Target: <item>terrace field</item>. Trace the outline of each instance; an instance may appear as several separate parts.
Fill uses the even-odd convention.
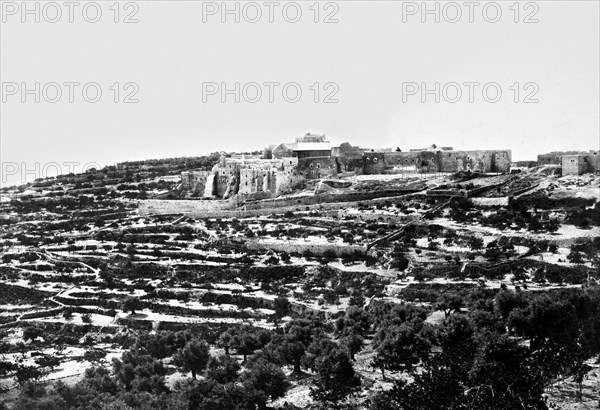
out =
[[[0,252],[0,407],[125,409],[134,408],[202,408],[333,408],[344,403],[345,408],[387,409],[428,396],[428,408],[507,408],[521,402],[525,408],[543,408],[544,403],[568,410],[597,407],[600,300],[600,180],[597,176],[563,177],[542,170],[490,177],[453,175],[419,181],[370,176],[352,179],[353,189],[365,192],[371,187],[412,185],[417,192],[354,202],[294,207],[283,212],[272,209],[260,216],[203,218],[184,214],[140,215],[135,200],[169,193],[177,188],[173,174],[181,167],[133,168],[126,175],[114,170],[100,170],[65,178],[37,181],[25,187],[3,189]],[[468,191],[481,198],[511,197],[507,205],[481,205],[467,197],[428,195],[435,191]],[[445,391],[447,402],[423,389],[428,383]],[[504,384],[510,372],[521,378],[522,390]],[[507,407],[488,407],[495,393]],[[447,368],[457,375],[457,385],[445,378]],[[86,405],[70,397],[81,393],[90,400]],[[464,396],[479,407],[460,407]],[[496,393],[484,392],[483,385],[495,385]],[[485,379],[485,370],[496,375],[494,380]],[[53,399],[58,407],[42,407]]]

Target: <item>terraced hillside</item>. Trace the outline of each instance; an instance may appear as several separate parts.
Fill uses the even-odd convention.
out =
[[[359,408],[385,409],[426,397],[429,408],[459,408],[464,397],[484,408],[494,398],[480,389],[486,384],[502,391],[503,403],[528,403],[525,408],[542,408],[546,393],[552,402],[577,408],[594,405],[594,381],[600,347],[594,334],[600,314],[600,258],[599,177],[561,177],[539,170],[503,176],[473,178],[458,175],[420,181],[421,192],[334,205],[305,206],[244,218],[190,216],[186,214],[140,215],[129,185],[153,187],[158,195],[176,187],[166,174],[149,174],[147,169],[124,176],[98,171],[64,180],[40,181],[24,187],[3,190],[0,277],[0,401],[10,408],[41,408],[41,401],[54,401],[64,408],[314,408],[342,403]],[[436,190],[481,188],[481,197],[512,195],[507,206],[484,206],[464,197],[430,197],[426,192]],[[507,387],[503,370],[521,378],[522,390]],[[89,400],[85,405],[73,398],[84,389]],[[354,183],[367,192],[369,181],[364,178]],[[564,386],[581,380],[582,392]],[[423,393],[426,385],[438,386],[440,391]],[[281,381],[277,386],[265,385],[264,378]],[[497,372],[492,380],[486,379],[483,370]],[[395,180],[393,184],[415,184],[415,180]],[[372,183],[389,186],[389,177]],[[448,370],[455,382],[444,378]]]

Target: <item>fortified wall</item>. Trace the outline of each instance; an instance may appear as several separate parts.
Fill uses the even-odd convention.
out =
[[[182,187],[196,196],[204,198],[228,198],[234,195],[254,196],[258,199],[290,192],[305,179],[298,172],[298,158],[271,159],[243,158],[229,158],[222,156],[219,163],[215,165],[211,171],[186,171],[181,173]]]
[[[337,173],[353,172],[356,174],[363,174],[363,164],[364,150],[356,146],[353,146],[347,142],[342,144],[338,147],[333,147],[331,155],[334,159]]]
[[[204,193],[206,185],[206,181],[208,177],[211,173],[211,171],[195,170],[191,171],[185,171],[181,173],[181,177],[182,187],[187,190],[191,192],[197,192]]]
[[[335,158],[328,156],[326,157],[314,157],[300,158],[298,162],[298,173],[307,179],[318,179],[331,177],[337,175],[337,168]]]
[[[231,158],[223,156],[211,171],[200,170],[186,171],[181,173],[182,187],[196,197],[209,198],[229,198],[235,195],[241,195],[249,199],[263,199],[291,192],[295,189],[304,185],[306,180],[336,177],[339,173],[370,174],[433,173],[442,172],[452,173],[461,171],[496,172],[510,172],[511,150],[487,151],[455,151],[450,148],[418,150],[403,152],[384,151],[366,152],[358,147],[345,143],[331,150],[331,155],[321,156],[315,151],[312,156],[299,156],[269,159],[237,157]],[[590,172],[581,170],[598,169],[597,151],[595,156],[577,160],[571,172]]]
[[[276,171],[273,169],[265,170],[253,168],[244,168],[239,170],[239,176],[240,180],[238,192],[239,195],[246,195],[263,192],[268,193],[276,191]]]
[[[510,171],[511,161],[511,150],[479,150],[475,151],[433,150],[423,151],[395,152],[365,152],[363,158],[363,174],[383,174],[412,172],[421,173],[428,173],[445,172],[452,173],[462,171],[474,171],[487,173],[492,172],[505,173]]]
[[[226,199],[238,194],[248,200],[272,198],[304,186],[306,180],[336,177],[340,174],[389,174],[418,173],[427,174],[466,171],[509,173],[511,164],[511,150],[501,150],[454,151],[451,147],[433,147],[407,151],[407,152],[387,150],[368,151],[344,142],[338,147],[331,147],[324,135],[307,133],[292,143],[284,143],[266,148],[262,158],[255,156],[236,155],[229,157],[223,155],[211,171],[200,170],[186,171],[181,173],[182,187],[196,197]],[[597,169],[597,166],[585,165],[589,162],[597,164],[597,157],[595,161],[576,159],[571,172],[579,172],[583,169]]]

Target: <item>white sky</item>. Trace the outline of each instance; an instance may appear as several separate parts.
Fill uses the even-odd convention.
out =
[[[99,1],[103,16],[97,24],[87,23],[82,16],[83,1],[75,8],[73,24],[68,22],[68,8],[58,1],[64,16],[55,24],[44,20],[54,18],[55,10],[40,1],[40,23],[36,23],[32,14],[22,23],[21,2],[3,2],[0,38],[0,72],[2,84],[25,82],[32,89],[35,83],[98,82],[104,94],[98,104],[85,102],[78,87],[73,104],[68,102],[68,87],[62,86],[63,95],[59,103],[34,102],[30,95],[23,104],[20,94],[11,95],[4,89],[0,116],[2,185],[19,182],[25,173],[30,180],[36,164],[76,162],[105,165],[128,160],[199,155],[219,150],[236,151],[260,149],[269,144],[291,140],[307,132],[324,132],[333,143],[347,142],[366,147],[400,147],[404,150],[436,144],[461,149],[512,148],[514,160],[535,159],[537,154],[553,150],[599,149],[600,1],[543,1],[519,3],[519,23],[514,23],[513,1],[498,1],[503,15],[496,24],[486,22],[481,9],[490,2],[479,2],[470,24],[468,7],[461,1],[462,20],[453,24],[444,20],[454,18],[455,10],[441,2],[440,24],[429,14],[424,24],[420,15],[402,15],[414,5],[421,8],[421,2],[383,1],[356,1],[320,2],[320,20],[336,9],[337,23],[314,23],[313,1],[298,1],[303,14],[298,24],[289,23],[282,16],[283,1],[275,8],[273,24],[268,21],[268,4],[256,2],[264,14],[259,22],[234,22],[231,14],[223,24],[220,14],[203,16],[203,7],[222,6],[221,2],[181,1],[136,1],[138,24],[113,23],[112,1]],[[269,104],[266,85],[260,103],[221,101],[219,95],[202,98],[202,82],[233,83],[298,82],[303,92],[300,103],[285,102],[280,87],[275,89],[275,102]],[[436,84],[475,82],[498,83],[503,93],[499,103],[485,102],[480,87],[475,89],[474,103],[468,103],[468,88],[462,85],[463,97],[458,103],[428,101],[422,104],[419,94],[402,101],[402,89],[405,82]],[[337,103],[315,103],[310,87],[314,82],[338,84]],[[114,103],[111,84],[138,83],[137,104]],[[521,83],[520,101],[533,89],[523,90],[524,83],[536,82],[538,103],[514,103],[511,85]],[[120,20],[135,9],[120,2]],[[539,23],[526,24],[521,21],[532,12]],[[8,163],[26,163],[17,171],[6,167]],[[495,11],[490,5],[486,17],[494,19]],[[254,16],[254,10],[246,8],[248,20]],[[94,18],[93,8],[88,8],[87,18]],[[294,18],[292,5],[286,17]],[[321,90],[320,100],[331,90]]]

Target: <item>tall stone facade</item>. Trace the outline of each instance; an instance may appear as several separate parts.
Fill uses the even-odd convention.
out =
[[[505,173],[510,171],[511,161],[511,150],[457,151],[451,150],[425,150],[423,151],[395,152],[365,152],[363,158],[363,173],[368,174],[399,173],[415,172],[420,173],[428,173],[445,172],[452,173],[462,171],[468,171],[488,173],[492,172]]]
[[[247,159],[243,157],[229,158],[222,156],[219,163],[215,165],[211,171],[186,171],[181,173],[182,187],[196,195],[206,198],[219,198],[226,199],[238,194],[246,196],[251,195],[266,197],[288,192],[301,183],[303,179],[298,170],[298,158],[270,159],[259,159],[255,158]]]
[[[335,159],[328,157],[308,157],[299,159],[298,167],[298,171],[305,179],[317,179],[331,177],[337,175],[337,169]]]
[[[272,169],[266,170],[254,168],[242,168],[240,171],[240,180],[238,194],[241,195],[245,195],[254,194],[262,192],[268,193],[276,191],[276,170]]]
[[[181,173],[181,177],[182,187],[192,193],[196,195],[200,194],[204,194],[206,188],[206,184],[208,176],[212,173],[211,171],[196,170],[192,171],[185,171]]]
[[[364,150],[359,147],[350,145],[348,142],[342,144],[338,147],[333,147],[331,155],[335,160],[335,165],[337,173],[352,172],[362,174],[363,170],[363,162]]]

